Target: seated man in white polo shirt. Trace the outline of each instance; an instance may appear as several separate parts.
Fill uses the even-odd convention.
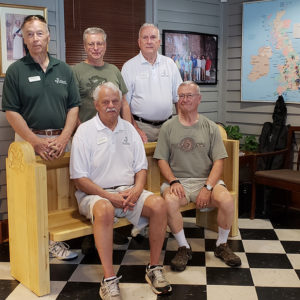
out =
[[[147,161],[143,144],[137,132],[130,123],[120,118],[121,100],[121,92],[113,83],[108,82],[96,87],[93,97],[97,113],[95,117],[80,125],[73,139],[70,164],[71,177],[75,182],[77,189],[76,196],[79,207],[79,211],[93,222],[95,243],[104,271],[104,275],[99,292],[102,299],[121,299],[118,283],[121,276],[117,278],[113,268],[112,254],[113,250],[113,228],[114,216],[125,217],[133,224],[139,226],[149,221],[150,262],[146,269],[146,279],[156,294],[162,294],[170,292],[172,288],[163,275],[163,266],[159,265],[159,259],[164,239],[167,222],[167,218],[165,202],[161,197],[143,189],[146,179]]]

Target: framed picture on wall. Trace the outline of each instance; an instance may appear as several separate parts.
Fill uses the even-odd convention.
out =
[[[204,85],[210,84],[214,85],[217,84],[217,69],[218,47],[218,37],[217,35],[201,33],[169,30],[162,30],[162,53],[167,56],[173,59],[177,66],[184,81],[188,80],[192,80],[199,84]]]
[[[39,7],[18,5],[4,4],[0,4],[0,49],[1,53],[0,58],[0,75],[1,77],[5,76],[6,71],[10,64],[17,60],[21,58],[25,55],[25,51],[23,43],[23,39],[22,35],[21,26],[25,17],[29,15],[43,15],[47,20],[47,9],[44,7]]]

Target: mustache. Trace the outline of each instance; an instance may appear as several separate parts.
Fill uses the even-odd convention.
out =
[[[106,112],[116,112],[118,111],[114,108],[108,108],[107,107]]]

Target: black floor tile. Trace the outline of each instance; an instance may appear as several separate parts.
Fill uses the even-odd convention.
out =
[[[265,268],[284,269],[292,269],[292,266],[286,254],[263,253],[262,253],[246,253],[248,261],[250,268]]]
[[[11,292],[18,286],[19,282],[18,282],[15,280],[0,280],[0,299],[6,299]]]
[[[274,230],[272,229],[240,229],[240,233],[243,240],[278,240],[278,238]]]
[[[257,297],[258,295],[258,300],[296,300],[300,299],[300,288],[276,287],[256,287]]]
[[[228,285],[253,286],[253,281],[251,275],[250,270],[245,268],[223,268],[207,267],[206,269],[207,283],[209,285]]]
[[[299,281],[300,279],[300,270],[295,270],[297,275],[298,275]]]
[[[281,241],[281,243],[286,253],[300,254],[300,241]]]
[[[3,262],[9,262],[9,243],[7,242],[0,244],[0,261]]]
[[[133,283],[145,283],[145,274],[146,266],[138,265],[121,265],[117,274],[117,276],[123,275],[120,281],[120,282]]]
[[[279,208],[275,213],[273,209],[273,211],[270,220],[272,224],[275,229],[300,229],[300,211],[289,209],[286,214],[282,214],[282,208]]]
[[[81,264],[101,264],[101,261],[97,252],[94,253],[89,255],[84,256],[84,257],[81,262]],[[113,264],[121,264],[122,261],[126,252],[126,250],[114,250],[113,253]]]
[[[187,265],[192,266],[205,266],[205,252],[195,252],[194,250],[192,257],[191,261],[190,259]],[[165,256],[163,264],[166,265],[170,265],[171,260],[173,259],[176,253],[176,251],[166,251],[165,254]]]
[[[77,267],[79,265],[75,264],[50,264],[50,280],[53,281],[67,281],[71,276]]]
[[[56,299],[57,300],[87,300],[85,299],[92,300],[97,300],[101,299],[99,295],[99,291],[100,285],[99,283],[81,282],[67,282],[65,286],[59,295]]]
[[[243,244],[241,240],[228,240],[227,242],[230,247],[231,248],[233,252],[244,252],[244,249]],[[216,240],[212,239],[206,239],[205,242],[205,250],[208,251],[214,251],[216,247]]]
[[[166,295],[159,296],[158,295],[157,300],[205,300],[207,299],[206,288],[205,286],[199,285],[174,285],[176,284],[172,285],[172,291],[170,294]]]

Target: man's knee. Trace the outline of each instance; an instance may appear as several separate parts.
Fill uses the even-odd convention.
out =
[[[154,195],[150,195],[147,200],[147,204],[149,208],[153,213],[158,214],[166,214],[167,210],[166,204],[164,200],[161,196]]]
[[[234,210],[234,200],[232,196],[228,190],[226,188],[222,187],[215,196],[214,198],[214,202],[215,202],[217,207],[225,211],[232,212],[230,211]]]
[[[170,189],[168,189],[163,193],[163,197],[166,203],[167,209],[169,211],[179,210],[180,207],[184,205],[185,204],[181,204],[179,197],[174,194],[170,192]]]
[[[94,204],[93,211],[94,218],[95,222],[112,222],[113,224],[114,214],[114,208],[112,204],[108,201],[101,199]]]

